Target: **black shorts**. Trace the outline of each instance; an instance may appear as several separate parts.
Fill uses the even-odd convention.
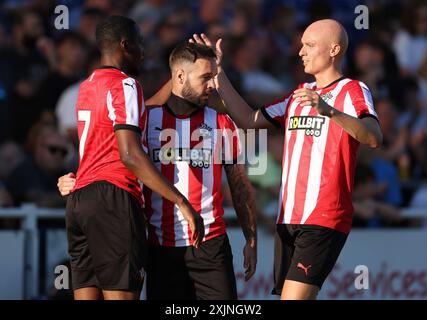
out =
[[[280,296],[285,279],[297,281],[317,286],[320,289],[329,274],[333,268],[344,245],[347,238],[347,234],[325,227],[313,225],[278,224],[275,237],[274,264],[274,287],[272,293]]]
[[[145,229],[145,223],[141,207],[137,199],[126,191],[108,182],[100,181],[91,184],[75,191],[68,197],[66,209],[66,223],[68,242],[68,250],[71,260],[72,279],[73,289],[88,287],[97,287],[103,290],[141,291],[144,272],[146,266],[146,253],[147,247]]]
[[[236,300],[237,296],[236,281],[233,266],[233,259],[231,249],[227,235],[223,234],[207,241],[203,242],[197,250],[194,246],[182,247],[149,246],[149,261],[147,273],[147,300]]]

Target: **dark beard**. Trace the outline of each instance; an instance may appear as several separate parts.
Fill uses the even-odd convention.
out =
[[[184,84],[182,91],[182,94],[183,98],[198,106],[202,106],[202,104],[199,97],[197,95],[187,81]]]

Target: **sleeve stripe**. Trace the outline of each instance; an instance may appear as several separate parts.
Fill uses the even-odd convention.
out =
[[[361,85],[363,95],[367,106],[370,113],[371,114],[377,117],[377,114],[375,110],[374,111],[374,106],[372,96],[369,90],[365,84],[360,82],[359,81],[360,87]]]
[[[275,127],[280,128],[283,124],[284,126],[283,121],[282,121],[290,102],[292,97],[293,91],[287,95],[273,102],[268,105],[262,106],[261,111],[267,120],[272,123]]]
[[[108,112],[108,117],[109,117],[112,122],[113,120],[113,127],[115,124],[116,116],[115,112],[115,108],[113,106],[112,102],[112,98],[111,91],[108,91],[107,96],[107,106],[109,113]]]
[[[349,83],[348,93],[347,93],[349,102],[351,103],[351,108],[355,110],[356,114],[355,116],[359,118],[363,114],[370,114],[377,118],[377,114],[374,108],[372,96],[367,86],[363,82],[357,81],[353,81]],[[346,99],[347,102],[347,96]]]
[[[122,84],[123,88],[125,105],[126,111],[126,124],[137,126],[139,125],[140,111],[138,105],[138,96],[136,84],[135,80],[131,78],[127,78],[122,80]]]
[[[114,131],[121,130],[130,130],[135,132],[140,135],[141,135],[141,129],[137,126],[126,124],[117,124],[119,125],[114,125]]]
[[[359,119],[367,118],[367,117],[375,119],[379,124],[379,120],[375,115],[371,114],[366,114],[366,113],[361,115],[360,114]]]
[[[344,104],[343,108],[343,112],[355,118],[359,117],[358,116],[357,113],[356,106],[354,106],[350,93],[348,92],[349,91],[345,92]]]
[[[225,114],[217,113],[218,128],[220,128],[222,132],[222,150],[223,154],[222,155],[223,163],[230,163],[231,160],[236,161],[241,156],[242,150],[242,146],[238,128],[234,122],[229,116]]]
[[[281,124],[269,115],[265,108],[266,107],[261,107],[260,110],[261,112],[267,120],[273,124],[276,128],[280,128],[281,126]]]

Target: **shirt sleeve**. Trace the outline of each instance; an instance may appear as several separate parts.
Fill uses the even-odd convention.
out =
[[[347,96],[345,102],[345,107],[344,111],[358,118],[372,117],[378,120],[378,117],[374,107],[373,100],[371,93],[368,87],[363,82],[357,81],[353,81],[349,87]]]
[[[222,164],[236,164],[241,156],[242,150],[241,141],[239,135],[239,131],[236,125],[232,119],[226,114],[218,114],[218,123],[222,133]]]
[[[272,123],[276,128],[284,127],[285,123],[285,114],[290,101],[292,96],[292,92],[286,96],[272,103],[262,107],[260,109],[266,119]]]
[[[113,124],[114,130],[124,129],[133,130],[140,134],[145,130],[145,122],[143,117],[146,117],[145,107],[142,95],[142,89],[138,82],[134,79],[129,77],[124,79],[119,79],[113,82],[112,88],[108,92],[107,99],[108,115]]]

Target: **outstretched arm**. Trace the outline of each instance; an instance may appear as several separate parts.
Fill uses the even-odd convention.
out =
[[[161,88],[158,92],[155,93],[155,95],[144,101],[147,106],[153,106],[162,105],[166,103],[166,102],[169,98],[171,94],[172,88],[172,84],[170,78]]]
[[[222,68],[218,68],[218,73],[216,77],[216,87],[219,94],[231,117],[241,128],[246,129],[252,128],[256,129],[273,127],[272,123],[268,120],[265,117],[260,110],[253,110],[237,92],[232,85]]]
[[[218,73],[215,79],[216,88],[227,110],[230,115],[240,128],[246,129],[253,128],[264,128],[273,127],[270,121],[266,119],[260,110],[253,110],[237,92],[232,85],[221,66],[222,58],[221,39],[219,39],[215,46],[217,57],[217,63]],[[212,44],[205,34],[198,35],[194,34],[190,42],[195,42],[209,46],[212,46]]]
[[[256,207],[255,207],[253,190],[245,171],[245,168],[243,164],[229,164],[224,166],[233,201],[233,204],[239,221],[243,231],[244,236],[246,240],[246,244],[243,251],[244,255],[245,281],[249,280],[252,277],[256,270],[257,256],[257,241],[256,218]]]

